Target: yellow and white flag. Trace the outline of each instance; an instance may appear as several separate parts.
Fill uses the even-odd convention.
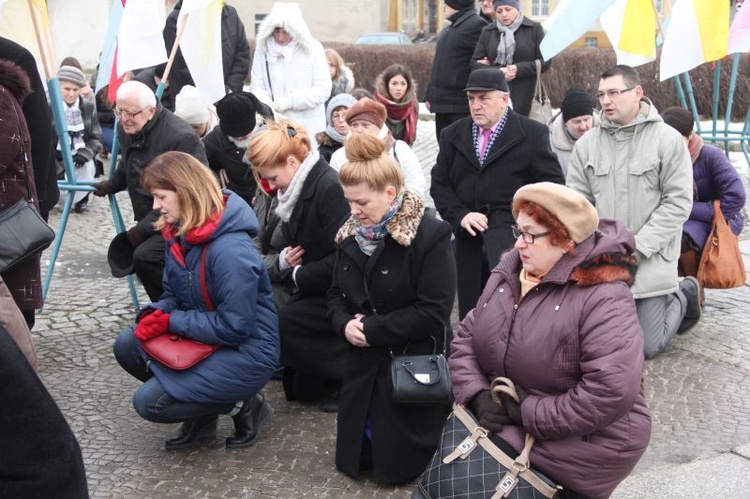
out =
[[[600,15],[601,24],[617,54],[617,63],[635,67],[655,60],[656,21],[655,14],[651,0],[617,0]]]
[[[185,22],[185,27],[179,44],[181,51],[196,87],[204,103],[212,103],[222,98],[226,94],[222,60],[221,15],[223,4],[222,0],[184,0],[180,12],[177,24],[179,33],[180,26]]]
[[[662,51],[660,69],[660,80],[663,81],[687,71],[701,64],[721,59],[728,54],[729,30],[729,18],[730,2],[710,0],[677,0],[672,9],[672,14],[666,34]]]

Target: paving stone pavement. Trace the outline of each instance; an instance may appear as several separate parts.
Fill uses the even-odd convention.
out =
[[[334,470],[335,415],[324,413],[314,406],[285,402],[280,382],[271,380],[264,392],[277,412],[263,428],[261,439],[251,448],[231,451],[225,449],[223,439],[232,432],[231,418],[221,417],[217,437],[200,448],[185,452],[164,452],[163,440],[177,425],[159,425],[143,421],[132,409],[130,397],[139,384],[118,366],[110,350],[116,334],[134,320],[134,312],[125,280],[111,278],[106,262],[107,244],[115,234],[105,199],[93,198],[86,214],[71,214],[44,309],[39,315],[34,332],[40,360],[41,377],[61,408],[82,446],[91,497],[217,498],[314,497],[409,497],[413,486],[381,487],[366,478],[356,482]],[[747,287],[724,291],[708,290],[703,319],[695,329],[674,339],[666,352],[645,365],[644,386],[653,418],[652,443],[628,482],[637,481],[640,475],[723,454],[750,441],[750,294]],[[420,120],[415,149],[428,175],[436,153],[433,122]],[[117,196],[126,221],[133,217],[126,193]],[[649,496],[632,485],[625,494],[614,493],[616,498]],[[59,212],[52,212],[51,225],[58,228]],[[148,300],[141,289],[139,298],[143,304]],[[739,169],[746,175],[746,166]]]

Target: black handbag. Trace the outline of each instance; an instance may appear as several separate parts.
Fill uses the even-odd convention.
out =
[[[529,455],[534,442],[534,438],[527,434],[524,450],[514,460],[504,452],[489,438],[490,432],[482,428],[471,413],[459,405],[454,405],[442,432],[440,445],[427,468],[420,478],[412,498],[428,498],[497,499],[507,497],[515,499],[532,499],[555,498],[560,487],[543,474],[532,469],[529,460]],[[491,387],[494,393],[505,392],[517,399],[513,384],[506,378],[497,378]]]
[[[453,399],[447,362],[445,354],[445,346],[447,342],[447,327],[444,331],[443,353],[437,353],[437,343],[435,337],[431,336],[434,345],[432,354],[412,355],[405,354],[408,346],[404,348],[404,354],[397,355],[391,350],[391,360],[389,372],[392,399],[395,404],[404,405],[450,405]]]
[[[28,199],[23,198],[10,207],[0,213],[0,264],[0,272],[8,271],[29,257],[47,248],[55,238],[55,233],[43,219],[38,212],[33,203],[33,192],[29,178],[27,151],[22,136],[20,122],[15,106],[12,106],[16,113],[21,147],[24,176],[26,184]]]

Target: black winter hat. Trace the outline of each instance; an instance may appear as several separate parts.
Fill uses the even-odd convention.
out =
[[[475,0],[445,0],[444,3],[457,11],[461,11],[469,8],[473,8],[475,5]]]
[[[580,116],[592,115],[593,113],[594,104],[592,98],[583,89],[576,87],[571,87],[567,92],[561,104],[561,109],[564,122]]]
[[[132,246],[127,237],[127,232],[121,232],[114,237],[111,242],[108,249],[107,259],[113,276],[119,278],[124,277],[134,272],[134,266],[133,259],[135,248]]]
[[[463,91],[485,91],[498,90],[508,92],[509,90],[508,84],[503,72],[496,68],[480,68],[472,71],[469,76],[467,84]]]
[[[221,129],[227,136],[234,137],[243,137],[252,132],[256,124],[256,112],[259,112],[259,101],[252,93],[241,91],[228,94],[216,103],[216,108],[217,114],[220,120],[219,125]]]

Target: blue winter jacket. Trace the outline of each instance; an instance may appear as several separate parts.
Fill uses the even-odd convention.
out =
[[[264,263],[252,240],[258,231],[258,221],[252,209],[240,196],[229,191],[223,191],[228,197],[219,225],[209,238],[205,266],[205,275],[209,296],[216,310],[209,311],[203,299],[200,284],[200,269],[202,245],[186,245],[183,265],[170,250],[170,245],[179,243],[174,239],[167,242],[165,271],[163,279],[164,293],[159,301],[148,306],[170,314],[169,325],[171,332],[208,344],[221,345],[220,349],[192,368],[181,371],[172,370],[152,361],[149,366],[159,382],[169,395],[180,401],[204,403],[233,403],[250,398],[264,386],[275,370],[279,356],[278,322],[271,286]]]

